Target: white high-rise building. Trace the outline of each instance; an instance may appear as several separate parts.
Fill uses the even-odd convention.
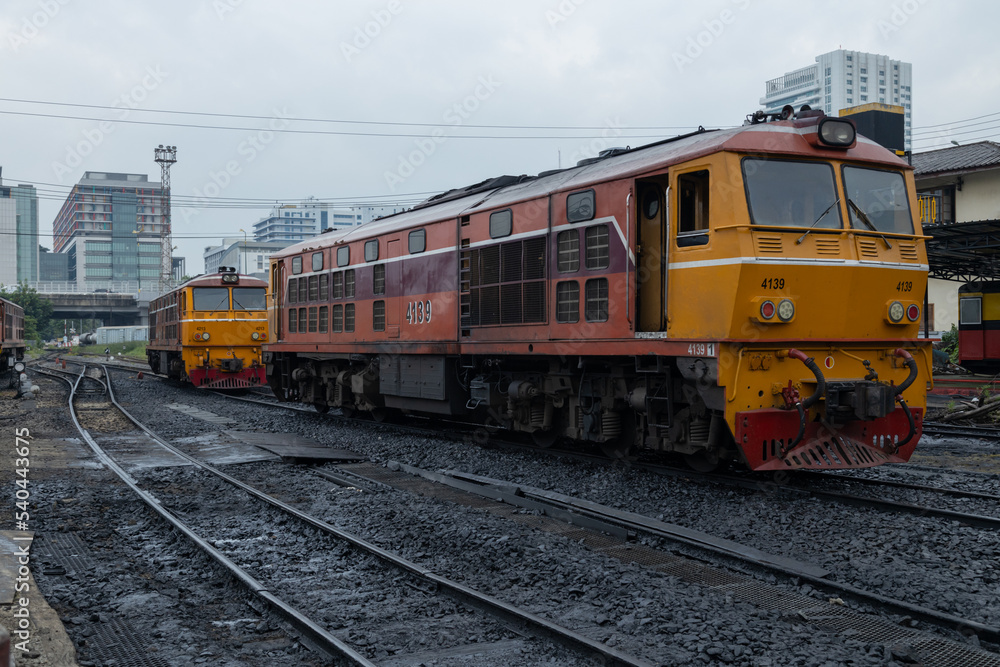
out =
[[[345,229],[369,222],[377,218],[404,211],[403,206],[363,206],[345,207],[312,199],[308,199],[300,203],[276,206],[268,216],[253,224],[254,241],[270,243],[281,242],[292,244],[309,238],[327,229]]]
[[[904,134],[905,150],[911,150],[911,103],[912,65],[886,56],[842,49],[817,56],[815,64],[796,70],[766,82],[766,94],[759,99],[766,113],[775,113],[790,103],[797,111],[804,103],[815,109],[822,109],[827,115],[837,115],[841,109],[872,103],[896,105],[904,107]]]

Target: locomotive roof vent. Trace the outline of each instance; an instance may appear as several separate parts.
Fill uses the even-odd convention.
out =
[[[218,271],[220,273],[236,273],[237,271],[236,267],[224,266],[219,266]]]

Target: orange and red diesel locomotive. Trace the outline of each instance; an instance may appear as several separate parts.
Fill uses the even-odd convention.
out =
[[[410,210],[346,231],[331,231],[286,249],[270,259],[269,343],[263,349],[268,381],[278,398],[380,417],[392,410],[444,415],[532,434],[542,446],[557,440],[596,443],[617,456],[642,449],[680,453],[699,468],[735,461],[755,470],[866,467],[909,458],[919,437],[931,364],[929,342],[917,338],[927,274],[926,252],[917,219],[912,169],[895,155],[855,133],[853,123],[804,108],[796,114],[789,108],[772,120],[758,112],[742,128],[687,135],[640,148],[611,150],[578,166],[530,177],[501,177],[439,195]]]

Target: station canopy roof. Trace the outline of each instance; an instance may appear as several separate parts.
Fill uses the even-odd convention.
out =
[[[930,236],[926,244],[929,266],[929,277],[947,280],[966,282],[978,280],[1000,280],[1000,220],[984,220],[970,222],[926,224],[922,227],[925,235]]]

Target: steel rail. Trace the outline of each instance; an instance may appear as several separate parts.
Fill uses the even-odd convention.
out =
[[[122,414],[161,446],[202,469],[215,475],[232,485],[320,530],[345,542],[356,548],[398,568],[412,574],[441,589],[463,602],[476,607],[490,614],[531,628],[538,633],[578,652],[597,655],[607,664],[637,666],[651,665],[646,661],[624,653],[532,613],[437,574],[428,569],[293,507],[257,489],[186,453],[165,441],[129,413],[117,400],[109,381],[109,398]]]
[[[591,517],[618,524],[649,534],[674,539],[662,530],[662,523],[648,518],[563,495],[518,484],[513,484],[480,476],[450,471],[434,473],[407,466],[400,466],[405,472],[484,496],[547,512],[546,503],[558,511],[550,513],[556,517],[561,512],[570,512],[582,517]],[[1000,641],[1000,628],[956,616],[920,605],[889,597],[846,583],[835,581],[808,570],[817,568],[804,568],[793,562],[786,566],[776,562],[761,563],[752,549],[742,560],[749,565],[764,566],[767,570],[807,582],[814,588],[887,609],[894,612],[929,621],[941,626],[962,631],[973,631],[982,639],[995,643]],[[730,553],[726,556],[739,557],[739,553]]]
[[[353,664],[365,667],[376,667],[373,663],[337,638],[299,611],[273,594],[264,585],[197,534],[183,522],[163,507],[157,498],[139,487],[132,476],[111,458],[80,423],[74,405],[77,388],[86,370],[86,365],[75,383],[60,375],[36,369],[36,371],[67,382],[71,388],[68,401],[71,418],[78,431],[101,462],[118,475],[124,483],[152,509],[225,569],[253,593],[264,600],[299,632],[313,642],[321,651],[334,658],[345,658]],[[113,403],[117,405],[112,393],[109,393]],[[108,380],[107,385],[110,392],[112,384]]]

